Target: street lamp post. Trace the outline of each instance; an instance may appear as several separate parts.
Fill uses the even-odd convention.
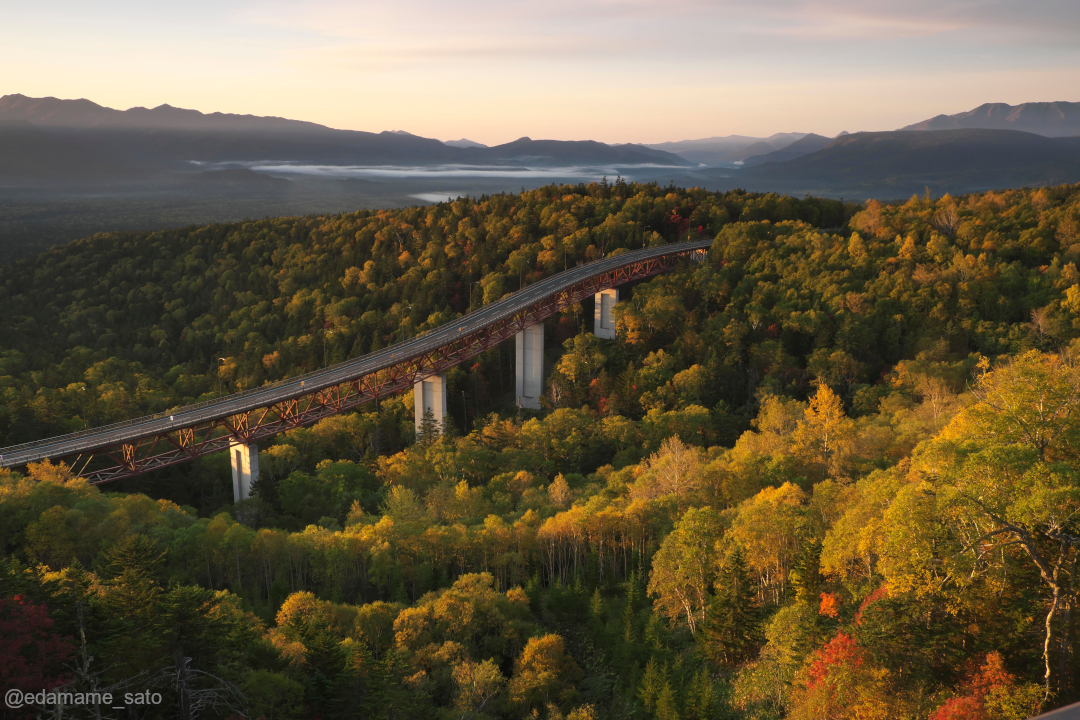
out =
[[[333,336],[333,331],[328,331],[324,340],[324,363],[323,367],[325,368],[328,362],[327,347],[327,338]]]
[[[411,310],[413,306],[404,306],[402,309],[402,315],[403,315],[401,324],[402,338],[403,343],[405,339],[405,332],[406,328],[404,323],[406,318],[404,316],[404,310]]]
[[[220,369],[219,365],[218,372],[218,385],[219,393],[218,392],[219,399],[222,395],[222,381]],[[219,357],[218,359],[222,364],[227,360],[223,357]]]
[[[470,286],[470,302],[469,311],[471,312],[473,307],[474,301],[474,290],[476,285],[481,284],[482,286],[482,280],[473,281]]]

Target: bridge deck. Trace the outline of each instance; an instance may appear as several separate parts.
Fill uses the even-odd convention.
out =
[[[596,291],[664,271],[683,255],[699,256],[713,241],[672,244],[629,252],[581,265],[533,284],[479,310],[409,340],[327,368],[221,398],[115,424],[0,449],[0,467],[16,467],[48,458],[55,459],[120,447],[120,452],[105,452],[119,466],[89,474],[98,482],[135,474],[227,447],[230,437],[221,442],[222,433],[247,441],[313,422],[379,396],[404,389],[417,379],[437,373],[474,355],[514,333],[583,298],[592,280]],[[148,463],[158,442],[147,450],[147,458],[138,459],[135,444],[154,437],[176,447],[167,450],[176,457]],[[248,416],[275,407],[274,422],[266,424],[266,431],[256,433],[249,425]],[[355,395],[342,400],[341,387],[347,384],[355,387]],[[206,433],[199,443],[190,434],[196,428]],[[309,399],[307,408],[299,408],[295,401]],[[226,419],[243,417],[242,421],[226,423]],[[259,425],[265,418],[266,412],[256,419]],[[316,406],[330,411],[310,409]]]

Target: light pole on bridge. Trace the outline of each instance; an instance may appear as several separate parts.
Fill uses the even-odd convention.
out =
[[[402,319],[400,324],[401,330],[401,340],[403,343],[405,339],[405,332],[406,330],[405,323],[409,318],[404,317],[404,310],[411,310],[413,306],[404,306],[402,309]]]
[[[471,312],[473,307],[474,301],[474,292],[475,286],[479,284],[482,286],[482,279],[477,281],[473,281],[470,286],[470,300],[469,311]]]

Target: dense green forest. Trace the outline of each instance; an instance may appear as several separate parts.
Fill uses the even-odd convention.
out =
[[[590,303],[546,322],[549,369],[542,412],[513,409],[512,348],[496,349],[449,373],[451,418],[441,436],[414,438],[411,396],[282,435],[262,448],[254,498],[233,506],[227,459],[215,458],[112,485],[89,487],[60,463],[0,472],[0,679],[12,687],[159,693],[163,703],[126,710],[125,717],[406,718],[897,718],[1017,720],[1078,698],[1076,560],[1080,531],[1080,185],[856,206],[825,200],[616,183],[545,188],[419,208],[96,236],[3,266],[0,281],[0,444],[6,445],[105,423],[263,384],[368,352],[440,324],[568,266],[646,244],[715,237],[708,264],[687,266],[627,289],[615,311],[620,335],[610,342],[590,335]]]

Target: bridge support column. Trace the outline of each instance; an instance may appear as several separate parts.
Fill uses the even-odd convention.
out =
[[[601,339],[614,339],[616,335],[615,321],[612,315],[612,309],[619,299],[619,291],[616,287],[596,293],[594,297],[594,335]]]
[[[258,478],[259,474],[258,446],[254,443],[248,444],[233,441],[229,449],[231,461],[234,496],[234,502],[238,503],[249,498],[251,487]]]
[[[414,385],[414,404],[416,433],[418,437],[423,433],[423,422],[426,411],[431,411],[436,425],[436,431],[442,431],[447,413],[447,392],[445,375],[439,375],[418,381]]]
[[[539,399],[543,391],[543,366],[544,332],[543,323],[527,327],[516,335],[516,397],[519,408],[540,409]]]

